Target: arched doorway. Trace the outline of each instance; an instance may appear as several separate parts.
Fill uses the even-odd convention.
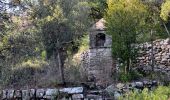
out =
[[[98,33],[96,36],[96,47],[103,47],[106,39],[106,35],[102,33]]]

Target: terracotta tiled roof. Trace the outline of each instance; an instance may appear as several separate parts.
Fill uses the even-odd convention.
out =
[[[92,30],[105,30],[105,28],[106,28],[104,24],[105,22],[105,20],[103,18],[101,19],[92,26]]]

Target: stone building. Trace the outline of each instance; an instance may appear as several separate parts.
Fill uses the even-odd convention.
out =
[[[111,48],[112,42],[112,37],[106,34],[105,35],[106,29],[104,23],[105,22],[103,18],[93,25],[89,32],[89,38],[90,42],[89,45],[89,49],[88,51],[83,53],[82,56],[82,66],[84,70],[83,70],[90,81],[92,81],[99,85],[106,86],[111,83],[114,79],[113,79],[116,74],[115,75],[116,63],[117,63],[112,56]],[[153,45],[154,69],[157,74],[159,77],[158,81],[159,80],[165,79],[168,81],[170,81],[170,39],[158,39],[154,41],[153,40]],[[148,42],[144,43],[135,45],[139,49],[138,54],[136,66],[134,69],[139,68],[139,70],[145,72],[149,72],[152,70],[151,67],[151,52],[152,54],[151,48],[151,44]],[[160,77],[160,72],[162,76],[162,72],[164,76]]]
[[[94,82],[98,85],[106,86],[110,83],[111,83],[112,78],[112,74],[114,66],[112,56],[111,50],[112,40],[111,36],[105,34],[105,32],[104,19],[100,19],[97,23],[93,25],[91,29],[90,28],[89,37],[90,42],[89,44],[89,48],[88,52],[84,53],[82,62],[83,60],[82,66],[83,64],[83,69],[84,69],[88,77],[88,80]]]

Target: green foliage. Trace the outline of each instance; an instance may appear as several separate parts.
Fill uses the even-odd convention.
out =
[[[3,78],[2,79],[8,83],[11,79],[12,75],[16,74],[16,76],[21,76],[26,74],[21,72],[23,71],[18,69],[36,68],[43,69],[42,66],[47,66],[50,67],[46,69],[45,72],[51,75],[51,73],[55,72],[59,73],[58,67],[62,66],[62,70],[66,59],[76,52],[75,48],[78,48],[79,44],[84,33],[86,33],[88,28],[90,24],[89,15],[89,10],[90,8],[88,4],[87,0],[42,0],[21,0],[20,3],[11,8],[11,15],[10,20],[2,20],[4,27],[1,27],[0,32],[0,66],[2,69]],[[60,75],[56,75],[49,79],[57,80],[56,77]],[[82,50],[87,49],[87,43],[84,49],[82,46]],[[35,75],[31,76],[28,72],[31,77],[35,77]],[[17,6],[19,10],[16,10]],[[87,42],[84,39],[83,42]],[[2,15],[6,15],[1,13],[0,13]],[[0,22],[2,18],[1,15]],[[74,70],[70,70],[73,71],[74,74]],[[14,79],[15,81],[15,76]]]
[[[120,73],[119,76],[119,80],[122,82],[126,82],[130,81],[130,75],[125,73]]]
[[[168,0],[166,0],[166,2],[162,4],[161,9],[161,15],[160,13],[161,18],[165,21],[168,21],[170,14],[170,1]]]
[[[47,54],[45,50],[43,52],[42,50],[41,57],[44,61],[47,57]]]
[[[71,0],[59,0],[53,1],[47,0],[45,1],[39,1],[39,7],[34,9],[33,16],[34,19],[37,19],[35,22],[39,28],[40,32],[39,32],[47,53],[47,58],[48,58],[53,55],[57,55],[58,52],[67,52],[72,46],[73,48],[76,46],[77,42],[76,40],[80,39],[81,36],[87,31],[89,22],[88,15],[88,9],[89,11],[88,2],[87,4],[86,0],[82,1],[75,0],[69,1]]]
[[[137,42],[137,34],[138,34],[142,31],[141,28],[143,27],[145,19],[145,17],[147,14],[147,7],[139,1],[137,0],[128,0],[130,1],[124,0],[117,0],[119,1],[113,0],[108,0],[108,6],[107,13],[105,17],[106,20],[107,34],[112,35],[112,47],[113,55],[116,57],[120,58],[127,67],[131,66],[130,65],[130,60],[133,60],[133,58],[136,52],[135,51],[133,46],[131,45]]]
[[[123,82],[127,82],[135,80],[138,80],[143,77],[143,75],[139,73],[138,72],[133,70],[134,71],[130,71],[129,73],[120,72],[119,75],[119,81]]]
[[[78,52],[81,53],[84,51],[86,51],[89,47],[89,36],[87,34],[83,36],[80,42],[81,42],[79,48]]]
[[[165,33],[161,23],[161,19],[159,15],[159,7],[156,6],[149,2],[145,4],[139,0],[109,0],[107,1],[108,5],[108,8],[106,12],[107,12],[105,16],[107,30],[107,34],[111,35],[112,37],[112,50],[114,57],[120,58],[121,64],[122,62],[125,66],[124,71],[125,73],[129,71],[131,66],[132,67],[133,67],[132,62],[136,62],[135,61],[137,54],[134,44],[141,43],[153,40],[159,38],[163,38],[167,37],[167,34],[163,34]],[[151,33],[152,31],[153,35],[151,37]]]
[[[106,13],[107,4],[107,0],[89,0],[89,4],[91,8],[90,13],[90,17],[94,19],[95,21],[95,19],[99,19],[103,18],[105,13]]]
[[[123,96],[120,97],[119,100],[168,100],[170,96],[170,87],[160,86],[158,88],[153,91],[149,91],[148,89],[145,89],[140,93],[136,91],[128,93]]]

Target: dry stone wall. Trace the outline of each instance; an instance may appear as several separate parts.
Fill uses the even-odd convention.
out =
[[[170,66],[170,46],[169,39],[163,40],[164,39],[160,39],[153,42],[153,49],[154,61],[155,65],[159,66],[163,66],[166,67]],[[141,44],[137,47],[139,47],[139,57],[137,58],[139,65],[143,66],[144,65],[151,65],[151,57],[152,49],[151,49],[152,47],[150,43],[143,43],[145,44]]]
[[[155,41],[153,41],[153,54],[154,70],[155,72],[159,72],[165,74],[164,76],[166,76],[166,80],[168,81],[169,80],[170,82],[170,39],[159,39]],[[152,70],[151,66],[152,64],[151,58],[152,52],[152,47],[151,43],[147,43],[149,42],[143,44],[139,44],[137,47],[139,50],[138,55],[139,53],[137,60],[137,64],[138,68],[139,68],[147,72],[148,70],[148,72]]]
[[[113,79],[112,78],[112,73],[114,69],[113,65],[114,63],[111,52],[111,48],[92,48],[94,49],[90,49],[89,51],[82,54],[82,66],[84,70],[84,71],[88,77],[89,81],[92,81],[96,83],[96,85],[107,86],[107,84],[111,83]]]
[[[87,88],[83,87],[68,87],[70,88],[53,89],[32,89],[20,90],[16,90],[10,89],[4,90],[2,91],[3,95],[2,93],[0,100],[107,100],[108,96],[106,96],[105,97],[106,91],[102,90],[87,90]]]
[[[96,79],[94,80],[98,82],[99,80],[101,84],[104,83],[109,83],[110,80],[111,82],[111,75],[113,63],[111,51],[111,48],[100,48],[98,49],[91,49],[89,53],[89,58],[90,62],[89,64],[90,68],[89,66],[88,71],[89,78],[92,74],[95,78]]]
[[[80,99],[84,98],[84,88],[82,87],[69,87],[71,88],[67,88],[55,89],[57,88],[49,89],[33,89],[19,90],[9,89],[3,90],[1,96],[0,100],[70,100],[72,98],[74,100],[82,100]]]

